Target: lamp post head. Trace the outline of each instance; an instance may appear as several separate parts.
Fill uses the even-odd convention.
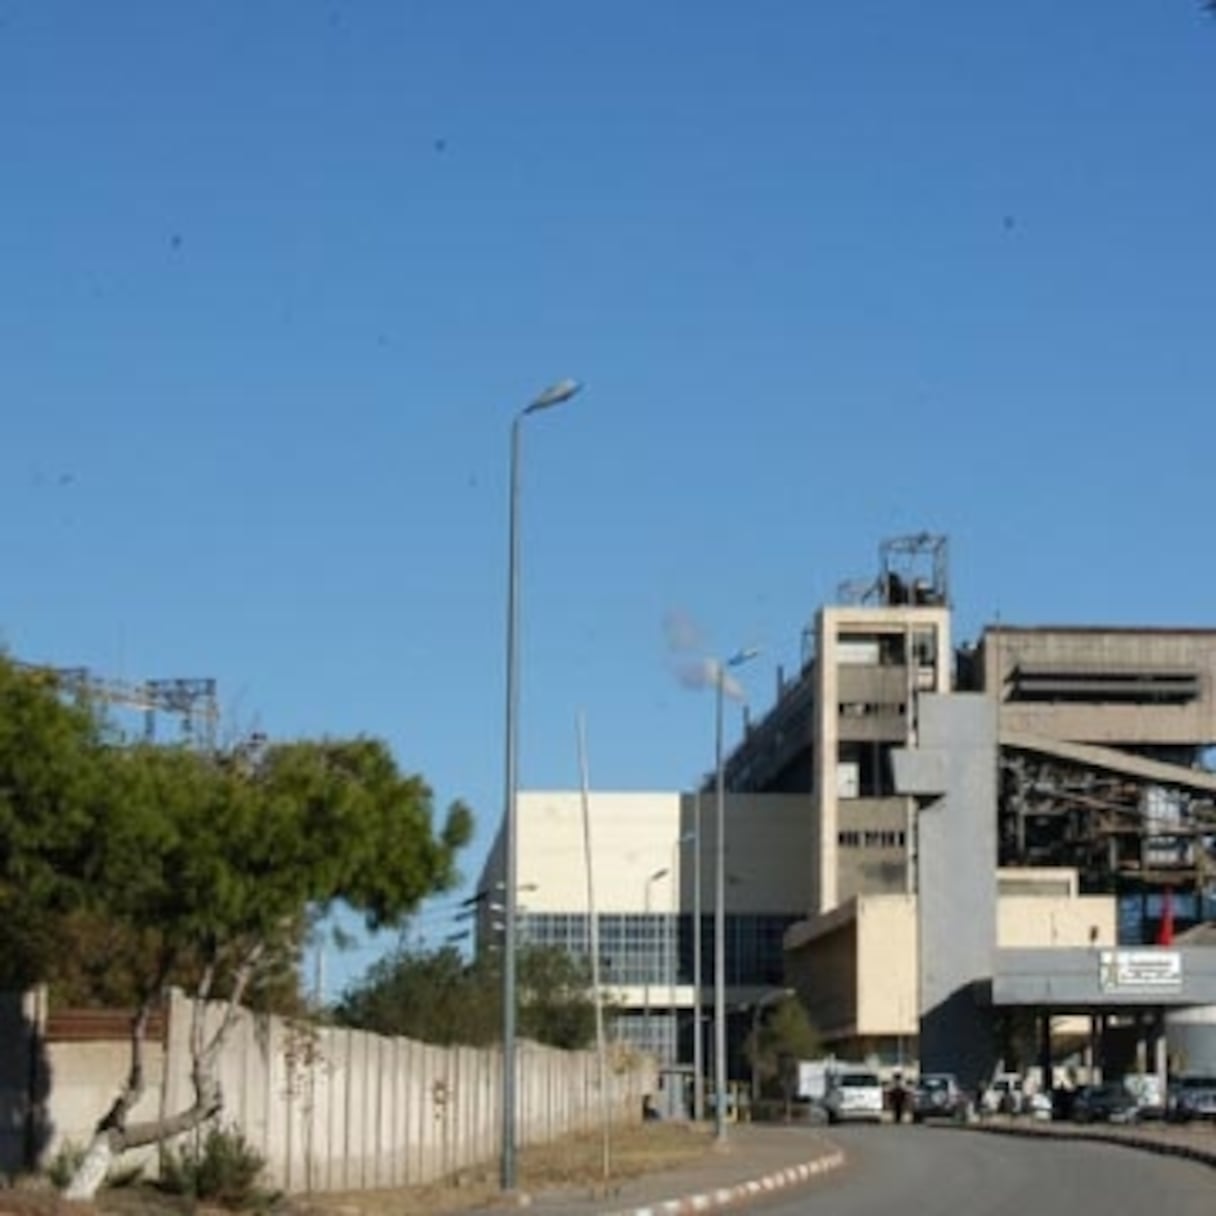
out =
[[[524,413],[530,413],[562,404],[569,400],[581,390],[582,384],[575,379],[565,378],[551,385],[545,389],[525,408]]]
[[[761,652],[760,647],[747,647],[738,651],[724,662],[726,667],[737,667],[759,656]]]

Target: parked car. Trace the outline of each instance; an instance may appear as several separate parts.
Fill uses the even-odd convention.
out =
[[[984,1092],[981,1105],[983,1114],[1002,1114],[1015,1115],[1023,1113],[1025,1105],[1025,1091],[1022,1077],[1015,1073],[1003,1073],[996,1076]]]
[[[1171,1080],[1168,1089],[1166,1112],[1167,1118],[1179,1122],[1188,1122],[1194,1119],[1216,1119],[1216,1075],[1192,1073],[1182,1075]]]
[[[877,1074],[869,1071],[851,1070],[834,1073],[829,1080],[824,1105],[830,1123],[857,1120],[881,1123],[884,1107],[884,1093],[882,1084]]]
[[[1137,1121],[1139,1108],[1135,1096],[1121,1083],[1110,1083],[1082,1087],[1075,1091],[1072,1103],[1072,1121],[1082,1123],[1096,1122],[1129,1123]]]
[[[953,1075],[944,1073],[921,1074],[912,1091],[911,1111],[913,1122],[918,1123],[930,1118],[959,1118],[966,1114],[967,1101]]]

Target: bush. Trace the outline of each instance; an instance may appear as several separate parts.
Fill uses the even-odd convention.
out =
[[[210,1201],[231,1209],[263,1208],[267,1205],[270,1196],[257,1185],[267,1162],[262,1155],[247,1142],[239,1129],[209,1128],[200,1146],[189,1146],[179,1151],[167,1150],[161,1170],[161,1187],[168,1192]]]
[[[47,1176],[56,1189],[63,1190],[71,1180],[84,1157],[85,1148],[71,1141],[64,1141],[46,1167]]]

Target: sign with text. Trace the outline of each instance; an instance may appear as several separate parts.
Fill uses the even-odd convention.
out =
[[[1101,950],[1099,958],[1099,985],[1102,991],[1111,993],[1179,990],[1182,985],[1182,961],[1180,952],[1160,949],[1139,950]]]

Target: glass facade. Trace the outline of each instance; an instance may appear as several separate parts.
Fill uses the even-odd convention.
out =
[[[672,1016],[670,988],[694,983],[694,924],[692,915],[614,913],[599,915],[600,971],[604,985],[652,987],[646,1007],[622,1011],[613,1018],[614,1034],[669,1062],[691,1057],[691,1010]],[[795,915],[739,914],[726,917],[725,961],[727,986],[774,987],[783,982],[782,943],[785,930],[799,918]],[[584,958],[589,957],[590,925],[586,914],[528,913],[520,918],[520,942],[557,947]],[[702,916],[702,991],[707,1001],[713,986],[714,924],[712,915]]]

